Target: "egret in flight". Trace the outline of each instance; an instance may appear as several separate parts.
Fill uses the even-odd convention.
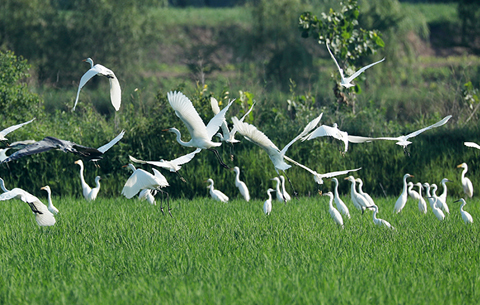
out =
[[[348,133],[344,131],[339,130],[336,123],[334,123],[332,127],[324,125],[322,125],[318,127],[308,135],[302,139],[302,141],[316,139],[314,138],[321,137],[330,136],[344,142],[345,146],[344,152],[347,152],[348,148]]]
[[[74,106],[71,111],[75,111],[76,106],[78,101],[80,92],[84,85],[92,78],[96,75],[101,76],[105,76],[109,79],[110,85],[110,95],[112,104],[117,112],[120,108],[121,102],[121,88],[118,80],[113,71],[99,64],[94,65],[94,61],[90,58],[86,58],[88,59],[83,60],[91,65],[91,68],[81,77]]]
[[[79,160],[75,161],[74,163],[80,166],[80,177],[83,195],[86,200],[89,201],[95,201],[100,189],[100,181],[101,177],[100,176],[96,176],[95,181],[96,187],[92,188],[85,182],[83,173],[84,171],[84,166],[83,161],[79,159]]]
[[[465,224],[473,224],[473,219],[471,215],[467,212],[463,210],[464,206],[466,205],[466,201],[462,198],[460,199],[455,201],[455,202],[459,202],[461,203],[460,210],[461,215],[463,220],[464,220]]]
[[[35,216],[36,223],[40,226],[53,226],[56,221],[53,214],[49,211],[48,207],[44,204],[36,197],[20,188],[15,188],[10,191],[5,192],[0,195],[0,201],[9,200],[14,198],[19,199],[24,202],[28,204]]]
[[[211,197],[215,200],[223,202],[227,202],[229,201],[229,197],[225,195],[225,194],[218,190],[214,189],[214,180],[209,178],[206,182],[210,184],[207,187],[209,190]]]
[[[341,69],[337,61],[331,51],[328,45],[328,43],[326,43],[327,48],[339,71],[341,76],[341,80],[340,84],[346,88],[349,88],[355,86],[351,82],[362,73],[367,69],[385,60],[385,58],[383,58],[383,59],[366,66],[361,68],[349,77],[345,78],[343,69]]]
[[[471,181],[468,177],[465,177],[465,175],[468,170],[468,165],[465,163],[463,163],[459,165],[458,164],[457,168],[463,168],[463,170],[461,176],[461,181],[463,188],[464,192],[467,196],[471,198],[473,195],[473,185]]]
[[[218,160],[223,167],[229,169],[229,167],[222,161],[218,152],[214,147],[220,147],[221,143],[212,141],[212,138],[218,130],[220,126],[225,119],[225,114],[234,101],[232,101],[210,120],[206,126],[191,102],[182,92],[169,92],[167,95],[168,100],[175,113],[182,121],[186,126],[192,138],[187,142],[181,141],[181,134],[179,130],[175,128],[171,128],[164,130],[176,134],[176,141],[183,146],[190,147],[194,147],[202,149],[206,149],[214,152]]]
[[[23,123],[11,126],[0,131],[0,141],[5,141],[8,139],[4,137],[6,136],[6,135],[18,129],[27,124],[31,123],[35,118],[31,120]]]

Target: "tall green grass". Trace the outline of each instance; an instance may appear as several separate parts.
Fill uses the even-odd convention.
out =
[[[60,210],[55,227],[38,228],[28,207],[23,203],[12,201],[3,203],[0,220],[3,224],[0,236],[0,303],[5,304],[121,304],[144,303],[178,304],[195,303],[277,304],[282,303],[309,304],[334,303],[338,304],[369,303],[396,304],[455,303],[470,304],[478,302],[479,264],[478,216],[480,212],[478,200],[469,200],[466,208],[474,217],[475,225],[465,226],[459,217],[458,204],[449,202],[451,214],[441,223],[432,214],[420,215],[415,203],[409,201],[400,215],[392,215],[395,198],[376,199],[381,211],[378,216],[390,222],[397,229],[393,231],[373,225],[371,213],[361,215],[345,197],[353,218],[345,221],[345,230],[339,229],[330,218],[327,198],[317,196],[284,203],[274,202],[272,214],[267,217],[262,212],[263,199],[247,202],[236,200],[224,204],[205,198],[171,201],[174,218],[162,215],[158,206],[123,198],[99,199],[93,202],[65,197],[54,197],[54,203]]]

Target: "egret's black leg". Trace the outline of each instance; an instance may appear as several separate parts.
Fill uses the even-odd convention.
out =
[[[212,148],[210,148],[207,150],[214,152],[214,153],[222,167],[227,168],[225,169],[230,169],[230,167],[223,162],[217,150]]]
[[[157,190],[162,194],[160,201],[161,202],[160,204],[160,208],[163,215],[165,215],[163,207],[163,192],[162,190],[158,188]]]
[[[296,198],[298,198],[298,194],[293,185],[291,181],[285,171],[284,172],[284,173],[287,178],[287,179],[293,190],[293,193]]]
[[[184,177],[177,172],[179,171],[175,171],[175,172],[179,177],[182,181],[186,183],[186,181]]]
[[[231,144],[230,149],[230,154],[231,162],[235,161],[234,160],[234,145],[233,143],[229,143]]]

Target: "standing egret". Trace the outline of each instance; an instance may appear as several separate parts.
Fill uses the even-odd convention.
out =
[[[167,95],[168,100],[175,113],[186,126],[191,136],[191,140],[187,142],[181,141],[181,134],[179,130],[175,128],[171,128],[164,130],[176,134],[176,139],[179,144],[186,147],[193,147],[210,150],[215,154],[222,167],[229,169],[229,168],[222,160],[218,152],[214,147],[218,147],[222,144],[211,140],[225,119],[225,114],[234,101],[232,101],[209,121],[208,125],[205,125],[192,103],[182,92],[168,92]]]
[[[349,77],[345,78],[343,69],[341,69],[337,61],[331,51],[328,45],[328,43],[326,43],[327,48],[339,71],[340,72],[341,80],[340,84],[346,88],[349,88],[355,86],[351,82],[362,73],[367,69],[385,60],[385,58],[382,59],[369,65],[363,67],[357,71]]]
[[[441,184],[443,187],[443,192],[440,196],[440,197],[444,203],[445,201],[446,203],[447,195],[447,189],[446,182],[452,182],[452,181],[446,178],[443,178],[441,182]]]
[[[401,211],[405,206],[407,199],[407,184],[406,179],[414,176],[407,173],[407,174],[404,175],[403,180],[403,188],[402,192],[396,202],[394,208],[394,212],[396,213],[400,213]]]
[[[125,131],[123,131],[108,143],[102,146],[97,149],[80,145],[70,141],[58,139],[54,137],[46,137],[42,140],[25,146],[23,148],[12,154],[6,159],[2,161],[3,164],[23,157],[48,151],[52,149],[57,149],[66,153],[69,152],[80,156],[95,162],[103,158],[103,154],[114,145],[123,138]]]
[[[436,201],[439,208],[443,210],[445,212],[449,214],[449,208],[446,202],[447,192],[447,188],[445,182],[449,182],[451,181],[446,178],[443,178],[441,182],[442,185],[444,190],[442,194],[439,196],[437,196],[437,201]]]
[[[96,198],[99,192],[100,188],[100,176],[97,176],[95,179],[96,188],[92,188],[85,182],[84,177],[83,170],[84,172],[84,166],[83,161],[80,159],[74,162],[74,163],[80,166],[80,176],[83,193],[83,195],[87,201],[94,201]]]
[[[380,137],[374,138],[370,137],[352,136],[348,135],[349,142],[356,143],[360,143],[372,141],[377,140],[390,140],[397,141],[396,144],[401,146],[405,149],[408,145],[412,143],[407,139],[414,137],[427,130],[441,126],[448,122],[448,120],[453,116],[449,115],[441,120],[431,125],[416,131],[409,134],[396,137]]]
[[[429,202],[431,208],[433,209],[433,207],[436,203],[436,199],[431,195],[430,191],[430,187],[429,183],[424,183],[423,186],[425,187],[426,191],[425,193]]]
[[[463,188],[464,192],[467,196],[471,198],[473,195],[473,185],[470,179],[464,176],[468,170],[468,167],[466,163],[463,163],[459,165],[458,164],[457,168],[463,168],[463,170],[461,176],[461,181]]]
[[[209,189],[211,197],[215,200],[223,202],[228,202],[229,200],[229,199],[225,194],[218,190],[214,189],[214,181],[211,179],[209,179],[206,182],[211,184],[206,187],[209,188]]]
[[[430,185],[432,192],[431,194],[434,201],[432,205],[432,211],[437,218],[438,220],[442,221],[445,217],[445,215],[439,207],[439,198],[436,194],[437,186],[436,184],[432,184]]]
[[[186,181],[178,172],[181,168],[180,164],[181,165],[185,164],[191,161],[197,153],[201,151],[201,150],[202,149],[198,148],[196,150],[186,155],[184,155],[173,160],[169,161],[164,160],[162,159],[159,161],[145,161],[137,159],[131,156],[129,156],[130,160],[133,162],[143,164],[148,164],[167,169],[171,172],[173,172],[177,173],[182,181],[186,182]]]
[[[39,226],[53,226],[56,221],[53,214],[49,210],[47,206],[41,202],[38,198],[23,190],[18,188],[15,188],[10,191],[8,191],[0,195],[0,201],[9,200],[14,198],[19,199],[24,202],[28,204],[30,208],[35,215],[35,220]]]
[[[419,211],[425,214],[427,213],[427,206],[426,202],[423,197],[422,195],[422,191],[423,187],[421,183],[416,183],[415,186],[418,186],[419,190],[418,191],[419,197],[418,201],[418,205]]]
[[[407,188],[408,194],[409,196],[416,201],[418,201],[420,199],[420,195],[417,191],[413,190],[414,185],[413,182],[408,182],[407,187],[408,185],[408,190]]]
[[[235,184],[236,186],[239,190],[241,194],[247,202],[250,200],[249,190],[244,182],[240,180],[240,171],[239,167],[235,166],[232,170],[234,171],[236,175],[235,178]]]
[[[463,221],[464,219],[465,224],[473,224],[473,219],[471,215],[467,212],[463,210],[464,206],[466,205],[466,201],[462,198],[454,202],[461,202],[460,211]]]
[[[47,207],[50,212],[54,214],[58,214],[59,211],[58,210],[53,204],[51,196],[51,190],[49,186],[48,185],[43,187],[42,186],[41,190],[45,190],[47,192],[48,200],[48,207]]]
[[[12,132],[18,129],[27,124],[31,123],[35,118],[31,120],[23,123],[11,126],[0,131],[0,141],[7,141],[7,138],[4,137],[11,132]]]
[[[359,178],[355,179],[359,184],[358,189],[359,191],[357,192],[367,200],[369,206],[375,205],[375,204],[371,196],[367,193],[363,192],[363,181]]]
[[[356,181],[354,177],[352,176],[348,176],[348,177],[344,179],[347,180],[352,183],[351,184],[351,198],[353,203],[356,208],[362,211],[362,215],[367,205],[368,207],[368,202],[366,198],[359,194],[356,189]]]
[[[368,206],[368,208],[372,208],[374,209],[373,216],[373,220],[375,224],[379,226],[383,226],[393,230],[395,230],[395,229],[388,221],[381,219],[377,218],[376,216],[378,212],[378,206],[376,205],[372,206]]]
[[[270,188],[267,191],[268,198],[264,203],[263,210],[266,215],[270,215],[270,214],[272,210],[272,199],[271,192],[272,192],[276,191]]]
[[[343,219],[339,211],[333,207],[333,204],[334,196],[332,192],[328,192],[328,193],[323,194],[323,196],[329,196],[329,212],[332,218],[342,229],[344,228]]]
[[[349,211],[349,210],[343,201],[339,196],[338,190],[338,186],[339,184],[337,178],[333,178],[330,180],[334,181],[335,185],[334,194],[334,201],[338,210],[340,211],[340,213],[348,217],[349,220],[351,217]]]
[[[110,90],[111,102],[117,112],[119,110],[121,103],[121,88],[117,78],[114,73],[114,72],[107,68],[102,65],[98,64],[94,65],[92,58],[88,58],[83,60],[91,65],[91,68],[81,77],[74,106],[71,111],[75,111],[76,106],[78,101],[80,92],[84,85],[92,78],[97,75],[100,76],[106,76],[109,80],[110,86]]]
[[[276,197],[277,201],[286,203],[286,199],[284,198],[283,193],[281,189],[281,182],[279,178],[277,177],[273,177],[275,178],[270,179],[276,181]]]
[[[291,200],[291,196],[287,193],[285,186],[285,177],[282,175],[278,176],[280,177],[282,184],[282,194],[284,198],[287,202]]]
[[[169,186],[169,184],[165,177],[157,170],[154,168],[151,170],[155,173],[153,175],[145,170],[136,168],[131,164],[122,166],[125,167],[129,167],[133,172],[131,176],[127,180],[122,190],[121,194],[129,199],[133,197],[138,193],[146,189],[167,193],[160,189]],[[168,205],[168,212],[172,218],[173,216],[171,213],[170,203],[167,197]],[[141,195],[145,194],[147,200],[151,203],[152,198],[148,199],[149,195],[144,193]],[[164,215],[163,200],[160,209]],[[152,196],[155,194],[151,194]]]

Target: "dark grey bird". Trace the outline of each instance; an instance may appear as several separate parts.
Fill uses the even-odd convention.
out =
[[[26,156],[40,153],[48,151],[52,149],[57,149],[67,153],[72,153],[93,161],[97,161],[102,159],[104,153],[119,141],[124,135],[125,131],[122,131],[118,136],[108,143],[98,148],[98,149],[81,145],[70,141],[58,139],[54,137],[46,137],[42,140],[26,146],[4,159],[1,163],[6,163]]]

